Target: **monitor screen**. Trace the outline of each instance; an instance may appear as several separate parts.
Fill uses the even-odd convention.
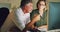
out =
[[[50,2],[49,5],[49,9],[48,20],[48,28],[49,30],[60,29],[60,2]]]

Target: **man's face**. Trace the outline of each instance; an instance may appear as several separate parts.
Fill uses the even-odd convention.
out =
[[[25,5],[26,12],[29,13],[33,10],[33,4],[31,3],[29,3]]]

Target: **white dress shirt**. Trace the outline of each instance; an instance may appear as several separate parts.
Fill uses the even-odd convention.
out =
[[[30,22],[30,13],[26,13],[24,14],[23,10],[20,8],[16,10],[15,13],[16,19],[17,21],[16,22],[20,29],[21,30],[22,30],[26,27],[24,26]]]

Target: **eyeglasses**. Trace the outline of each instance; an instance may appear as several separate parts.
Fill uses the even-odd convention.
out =
[[[45,4],[38,4],[41,6],[45,6]]]

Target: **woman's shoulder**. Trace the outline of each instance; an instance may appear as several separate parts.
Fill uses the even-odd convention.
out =
[[[34,11],[33,9],[31,13],[35,13],[34,14],[38,12],[38,9],[34,9]]]
[[[34,9],[33,11],[38,11],[38,9]]]

